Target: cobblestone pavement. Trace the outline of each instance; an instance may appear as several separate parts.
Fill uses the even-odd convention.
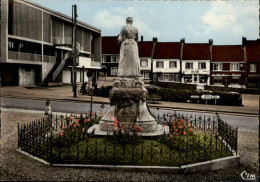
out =
[[[258,133],[239,131],[238,147],[239,149],[238,153],[241,157],[241,165],[230,168],[216,171],[181,175],[183,174],[159,173],[131,171],[113,170],[99,169],[77,168],[57,167],[51,167],[34,160],[16,151],[17,147],[17,122],[24,123],[31,121],[34,119],[43,117],[44,115],[33,113],[25,113],[9,111],[4,111],[2,114],[2,137],[0,140],[0,180],[13,180],[34,181],[38,180],[51,181],[242,181],[240,174],[245,171],[251,174],[255,174],[259,181],[259,158],[258,154],[259,150],[258,142],[259,144]]]

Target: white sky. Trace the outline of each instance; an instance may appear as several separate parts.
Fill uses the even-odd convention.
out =
[[[144,35],[144,40],[152,40],[152,37],[158,37],[158,41],[163,42],[176,42],[183,38],[187,43],[191,42],[198,43],[206,43],[209,39],[213,39],[214,45],[221,44],[241,44],[243,35],[249,40],[254,40],[259,38],[259,0],[235,1],[153,1],[149,0],[141,1],[106,1],[70,0],[30,0],[54,10],[65,14],[71,16],[72,5],[77,3],[78,13],[78,19],[84,22],[99,28],[102,32],[102,36],[115,36],[119,34],[121,27],[125,25],[125,18],[131,16],[134,20],[133,25],[139,29],[139,35]]]

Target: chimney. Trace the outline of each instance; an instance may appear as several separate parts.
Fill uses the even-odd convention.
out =
[[[153,37],[153,43],[157,43],[158,42],[158,38],[157,37]]]
[[[141,37],[141,42],[143,42],[143,34]]]
[[[246,37],[242,37],[242,44],[244,47],[247,43],[247,41]]]
[[[212,46],[213,44],[213,39],[209,39],[209,45]]]

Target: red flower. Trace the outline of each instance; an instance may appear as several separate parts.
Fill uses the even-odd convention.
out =
[[[72,126],[72,122],[70,122],[69,125]]]
[[[73,124],[74,129],[76,126],[76,124]]]
[[[164,127],[164,124],[160,125],[163,127]]]
[[[108,129],[108,123],[105,123],[105,125]]]
[[[79,123],[75,124],[78,126],[79,126]]]
[[[175,133],[176,132],[179,130],[175,129]]]
[[[115,123],[112,125],[115,127],[117,127],[117,124]]]
[[[85,123],[90,121],[90,119],[88,118],[86,119],[85,119],[84,123],[85,121]]]
[[[95,115],[93,114],[95,113],[91,112],[91,116]]]
[[[183,135],[186,135],[186,131],[185,132],[184,130]]]
[[[82,132],[86,131],[85,130],[85,128],[82,128]]]
[[[193,131],[192,130],[192,128],[189,128],[189,132]]]
[[[120,122],[119,126],[121,127],[122,125]]]
[[[178,128],[181,128],[181,125],[178,125]]]
[[[70,116],[69,119],[72,120],[72,116]]]
[[[170,135],[170,140],[173,136],[174,135]]]
[[[183,122],[183,119],[180,119],[180,122]]]
[[[78,123],[79,121],[79,119],[76,119],[75,122]]]
[[[188,125],[184,125],[185,129],[187,126]]]
[[[100,110],[100,115],[103,116],[103,112],[104,111]]]
[[[116,117],[114,117],[114,122],[117,121]]]
[[[63,124],[61,128],[62,128],[63,131],[64,129],[64,125]]]
[[[61,136],[63,136],[63,131],[60,131],[59,134]]]
[[[74,132],[74,129],[72,129],[72,132]]]

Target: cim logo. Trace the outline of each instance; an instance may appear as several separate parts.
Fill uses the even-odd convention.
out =
[[[247,171],[243,171],[241,174],[242,179],[245,180],[255,180],[256,178],[255,179],[255,174],[251,174],[246,172]]]

